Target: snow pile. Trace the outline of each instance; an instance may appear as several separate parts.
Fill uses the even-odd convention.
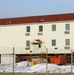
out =
[[[36,64],[35,66],[31,67],[31,71],[34,72],[39,72],[43,73],[46,72],[46,63],[41,63],[43,64]],[[59,66],[55,64],[48,64],[48,72],[51,72],[58,68],[59,68]]]
[[[33,66],[31,66],[31,62],[27,63],[27,61],[23,61],[23,62],[16,63],[14,67],[14,71],[17,72],[26,72],[35,73],[33,72],[40,73],[45,73],[46,71],[46,63],[38,64],[37,64]],[[48,64],[47,71],[50,73],[70,73],[71,71],[71,65],[64,65],[60,66],[55,64]],[[12,72],[13,70],[13,66],[11,65],[1,65],[0,63],[0,72]],[[72,66],[73,72],[74,74],[74,66]],[[29,66],[28,67],[28,65],[29,65]]]
[[[16,67],[21,66],[27,66],[27,65],[31,66],[31,62],[23,61],[22,62],[16,63],[15,62],[15,66],[18,66]]]
[[[71,71],[71,65],[66,66],[62,65],[64,66],[60,66],[55,64],[48,64],[47,72],[48,71],[50,73],[70,73]],[[42,63],[44,64],[36,64],[35,66],[31,67],[31,71],[34,72],[41,73],[45,73],[46,71],[46,63]],[[74,69],[74,66],[72,68]],[[73,74],[74,72],[74,71],[73,69]]]
[[[26,63],[28,62],[27,61],[23,61],[23,62],[16,63],[14,67],[14,71],[17,72],[28,72],[28,70],[29,70],[31,66],[31,62]],[[13,72],[13,66],[11,65],[4,71],[7,72]]]

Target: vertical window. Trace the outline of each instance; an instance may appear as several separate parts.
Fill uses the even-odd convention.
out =
[[[70,45],[70,39],[65,39],[65,44],[66,46]]]
[[[26,28],[26,32],[30,32],[30,26],[27,26]]]
[[[43,26],[39,26],[39,32],[42,32],[43,30]]]
[[[70,24],[65,24],[65,30],[70,30]]]
[[[26,46],[30,46],[30,40],[27,40],[26,42]]]
[[[56,31],[56,25],[52,25],[52,31]]]
[[[56,46],[56,40],[54,40],[56,39],[52,40],[52,46]]]

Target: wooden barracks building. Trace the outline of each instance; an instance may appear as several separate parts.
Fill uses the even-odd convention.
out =
[[[57,60],[57,63],[59,63],[59,61],[57,59],[65,58],[65,56],[67,61],[63,62],[62,63],[62,64],[68,62],[70,62],[70,59],[69,58],[71,54],[71,50],[73,50],[74,52],[74,13],[67,13],[69,14],[64,14],[48,15],[34,16],[26,17],[10,18],[0,19],[0,47],[1,63],[3,64],[7,64],[12,63],[12,58],[13,48],[15,51],[15,62],[17,61],[19,57],[21,58],[24,60],[30,55],[35,56],[33,55],[46,54],[46,47],[48,50],[48,57],[50,58],[50,62],[55,63],[55,59]],[[55,57],[56,54],[57,56],[57,58],[56,59]],[[23,59],[24,57],[25,59]],[[53,59],[54,58],[54,61]],[[9,59],[11,60],[8,60]],[[4,62],[5,61],[7,62]]]

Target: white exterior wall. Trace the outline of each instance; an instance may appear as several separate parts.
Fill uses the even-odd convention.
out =
[[[74,43],[74,32],[73,34],[74,28],[74,21],[63,21],[59,22],[50,22],[46,23],[48,22],[42,23],[34,23],[24,24],[20,24],[16,25],[18,24],[14,25],[16,24],[12,25],[5,25],[7,26],[4,25],[0,26],[0,47],[17,47],[22,48],[26,47],[26,40],[30,40],[32,43],[33,40],[38,38],[45,42],[44,45],[45,46],[49,49],[54,49],[56,47],[61,50],[64,49],[65,45],[65,39],[70,39],[70,49],[74,49],[74,45],[73,47]],[[64,33],[65,31],[65,24],[70,24],[70,34],[66,34]],[[27,36],[25,35],[26,31],[26,26],[30,26],[31,27],[30,36]],[[43,35],[38,35],[39,30],[38,32],[39,25],[43,25]],[[53,39],[56,39],[56,46],[52,46],[51,40]],[[52,25],[55,24],[56,26],[56,31],[52,31]],[[25,49],[25,53],[27,53],[30,51],[26,50]]]
[[[1,64],[13,64],[13,55],[12,54],[1,54]],[[14,63],[15,63],[15,58],[14,58]],[[16,57],[14,56],[14,57]]]

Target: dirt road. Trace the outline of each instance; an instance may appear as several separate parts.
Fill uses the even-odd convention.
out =
[[[47,75],[45,74],[47,73],[0,73],[0,75]],[[47,74],[48,75],[71,75],[71,73],[59,74],[53,73],[55,74]],[[72,75],[74,75],[73,73]]]

